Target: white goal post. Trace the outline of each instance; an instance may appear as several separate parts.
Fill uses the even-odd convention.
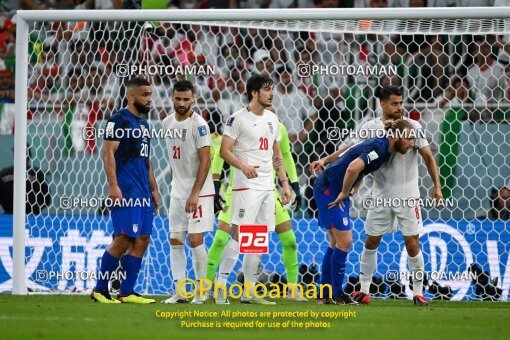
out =
[[[284,29],[289,22],[307,27],[311,30],[320,29],[320,25],[326,25],[330,31],[344,22],[364,20],[450,20],[454,25],[456,21],[483,20],[491,21],[495,25],[484,27],[475,27],[474,30],[480,34],[510,34],[510,8],[504,7],[476,7],[472,8],[420,8],[362,9],[287,9],[221,10],[215,9],[205,10],[78,10],[18,11],[16,17],[17,32],[16,37],[15,112],[14,187],[13,248],[12,279],[12,295],[27,295],[26,274],[26,231],[27,215],[25,211],[27,170],[27,139],[28,135],[27,122],[29,76],[28,72],[29,54],[29,25],[38,22],[56,21],[119,22],[140,22],[151,21],[217,23],[238,25],[243,22],[257,23],[258,26],[272,26]],[[469,25],[467,31],[449,31],[449,28],[439,29],[438,33],[447,32],[454,34],[471,34]],[[498,18],[504,21],[500,24],[496,23]]]

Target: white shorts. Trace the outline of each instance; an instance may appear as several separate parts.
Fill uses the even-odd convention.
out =
[[[421,211],[419,207],[384,207],[380,206],[368,211],[368,212],[365,224],[365,231],[367,235],[378,236],[394,232],[398,229],[399,224],[401,231],[404,236],[409,236],[418,235],[424,233]]]
[[[239,191],[233,190],[232,194],[231,224],[239,226],[245,224],[263,224],[268,226],[269,231],[275,231],[275,198],[274,191],[264,191],[249,189],[244,189]]]
[[[182,198],[171,197],[170,202],[170,212],[169,216],[170,232],[180,232],[185,231],[189,233],[200,233],[214,230],[214,196],[209,196],[199,197],[196,213],[186,213],[185,211],[186,199]]]

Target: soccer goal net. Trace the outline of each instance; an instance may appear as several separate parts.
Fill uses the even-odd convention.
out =
[[[125,81],[139,75],[153,82],[153,106],[147,118],[157,130],[163,118],[174,110],[171,98],[172,83],[180,79],[190,79],[196,87],[196,111],[207,120],[217,148],[227,117],[247,104],[246,81],[252,73],[267,73],[274,81],[273,109],[288,130],[303,198],[300,210],[290,213],[298,244],[301,282],[317,284],[328,235],[317,226],[317,213],[310,189],[315,177],[309,170],[310,163],[329,154],[349,142],[350,132],[382,114],[376,94],[378,87],[392,85],[403,88],[404,115],[422,124],[439,169],[446,207],[436,208],[429,201],[433,184],[422,157],[419,166],[424,233],[419,237],[426,264],[426,293],[430,298],[507,300],[510,282],[510,227],[508,223],[510,172],[510,105],[510,18],[510,8],[456,9],[385,10],[377,9],[354,10],[152,11],[19,11],[17,21],[16,117],[15,128],[15,204],[13,233],[3,230],[0,239],[0,290],[39,292],[84,292],[93,288],[102,252],[111,243],[113,230],[108,211],[108,188],[101,156],[104,122],[125,104]],[[173,288],[170,267],[169,221],[170,183],[169,160],[163,137],[152,139],[150,155],[161,194],[162,204],[137,283],[138,292],[167,295]],[[407,255],[401,232],[383,236],[372,292],[380,297],[405,298],[410,295],[409,280],[399,272],[407,273]],[[353,246],[347,261],[348,292],[358,287],[359,262],[365,236],[364,218],[372,203],[369,199],[372,182],[368,177],[352,202]],[[271,235],[269,253],[263,257],[263,282],[280,282],[286,278],[277,235]],[[211,244],[213,233],[206,235],[206,246]],[[194,277],[188,260],[188,277]],[[231,284],[238,278],[232,273]]]

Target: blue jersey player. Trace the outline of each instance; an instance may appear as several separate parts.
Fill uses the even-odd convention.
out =
[[[109,188],[109,197],[114,203],[111,209],[111,217],[114,229],[114,237],[113,242],[105,252],[102,258],[100,270],[96,286],[91,295],[92,300],[104,303],[137,303],[141,304],[154,303],[156,300],[144,298],[133,291],[141,265],[143,256],[149,244],[154,215],[159,206],[159,199],[158,190],[153,171],[152,165],[149,159],[150,149],[149,127],[148,122],[140,116],[149,112],[150,108],[152,91],[150,82],[142,78],[133,78],[126,83],[128,102],[127,107],[114,114],[106,124],[103,148],[103,161]],[[118,266],[120,257],[125,276],[121,284],[120,293],[117,299],[113,299],[108,292],[108,284],[110,276],[114,273]]]
[[[350,148],[328,167],[324,172],[319,175],[314,184],[313,193],[318,209],[318,225],[327,229],[330,239],[330,243],[323,260],[322,267],[321,284],[332,284],[332,298],[323,298],[318,302],[336,304],[357,304],[348,294],[343,293],[343,285],[346,259],[352,243],[352,227],[350,222],[349,209],[350,205],[349,196],[355,193],[364,176],[377,170],[387,161],[391,153],[396,151],[405,154],[413,145],[414,139],[409,131],[414,128],[403,119],[386,121],[385,128],[388,132],[388,138],[377,138],[369,139]]]

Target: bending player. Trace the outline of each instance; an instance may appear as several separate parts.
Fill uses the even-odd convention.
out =
[[[271,232],[275,230],[275,184],[273,176],[273,161],[278,165],[282,158],[279,143],[281,138],[278,117],[266,108],[272,107],[273,91],[273,82],[269,77],[255,74],[247,81],[248,106],[234,113],[227,121],[219,155],[229,164],[234,167],[234,171],[232,187],[232,215],[231,222],[237,239],[239,230],[238,226],[242,224],[266,224]],[[241,303],[275,304],[264,299],[254,298],[253,290],[258,278],[261,261],[261,254],[245,254],[243,260],[243,269],[245,281],[245,287],[251,287],[249,292],[244,291]],[[281,198],[283,204],[287,204],[290,197],[290,190],[285,171],[286,166],[282,165],[278,168],[277,175],[282,184]]]
[[[128,101],[127,107],[114,114],[107,123],[103,146],[103,161],[109,188],[109,196],[118,206],[111,207],[111,217],[114,229],[114,238],[112,243],[103,255],[100,270],[100,278],[91,294],[92,300],[104,303],[137,303],[141,304],[154,303],[156,300],[144,298],[133,291],[141,265],[143,256],[149,244],[154,215],[159,206],[159,196],[152,165],[149,159],[150,151],[150,138],[144,134],[134,134],[129,132],[135,130],[149,130],[149,123],[140,116],[150,111],[152,90],[151,85],[146,79],[136,78],[126,82]],[[126,274],[125,278],[122,282],[117,300],[113,299],[108,292],[108,281],[119,265],[119,259],[123,254],[122,267]],[[134,202],[141,202],[150,198],[151,206],[123,206],[127,198]]]
[[[164,128],[171,131],[182,131],[182,138],[167,138],[167,148],[169,155],[172,174],[170,210],[169,218],[170,222],[170,242],[171,246],[170,261],[174,284],[186,277],[187,258],[184,247],[187,232],[191,248],[193,269],[197,281],[206,277],[207,252],[204,243],[204,232],[213,230],[214,224],[214,187],[210,170],[211,161],[210,156],[211,137],[207,123],[201,116],[193,111],[191,107],[195,100],[194,93],[194,88],[191,82],[186,80],[182,80],[174,83],[172,96],[175,112],[166,117],[163,121]],[[161,302],[171,304],[189,302],[176,291],[172,296]],[[193,299],[192,304],[203,304],[207,297],[196,294]]]
[[[231,166],[229,185],[226,196],[226,202],[219,202],[220,180],[224,162],[219,153],[219,148],[215,153],[212,164],[212,171],[215,188],[215,203],[220,211],[218,218],[218,227],[208,255],[207,277],[212,283],[219,265],[218,284],[226,285],[228,277],[237,263],[239,256],[239,248],[237,236],[230,238],[232,229],[230,225],[231,215],[233,171]],[[275,228],[282,245],[282,256],[287,276],[287,281],[290,286],[298,284],[298,254],[296,237],[292,229],[291,219],[288,211],[281,201],[278,191],[275,188]],[[280,146],[285,168],[291,182],[291,186],[296,195],[296,211],[300,209],[302,198],[300,192],[295,163],[291,153],[290,143],[287,131],[284,125],[280,122],[279,126],[281,137]],[[216,304],[229,304],[226,293],[220,288],[216,300]],[[288,294],[288,298],[297,301],[308,301],[302,295],[297,285],[294,294]],[[275,173],[273,171],[273,182]],[[220,207],[225,203],[224,208]]]
[[[412,124],[417,134],[415,145],[407,155],[393,154],[388,162],[377,172],[373,176],[372,195],[376,198],[399,198],[404,199],[419,198],[420,194],[418,184],[418,152],[423,157],[429,174],[434,182],[432,197],[440,202],[443,198],[437,166],[421,126],[418,122],[403,116],[403,97],[402,92],[398,87],[389,86],[382,89],[378,94],[382,111],[382,116],[366,123],[359,129],[371,132],[383,129],[385,121],[389,119],[403,119]],[[361,291],[354,293],[353,298],[360,303],[368,303],[370,299],[369,292],[373,274],[377,265],[377,249],[384,234],[394,232],[397,220],[400,225],[408,255],[408,266],[414,278],[413,283],[413,300],[416,305],[426,305],[426,301],[422,294],[423,285],[424,260],[419,245],[419,235],[424,231],[419,207],[390,207],[380,206],[368,211],[367,218],[365,223],[366,239],[360,262],[360,271]],[[310,169],[311,173],[318,171],[325,165],[334,161],[341,154],[361,140],[354,138],[352,143],[328,156],[311,164]]]
[[[395,152],[405,154],[413,146],[414,140],[410,133],[413,128],[411,124],[401,119],[396,121],[386,121],[385,129],[394,133],[397,131],[403,133],[403,138],[394,137],[369,139],[352,147],[328,167],[324,172],[319,175],[314,184],[313,193],[318,209],[318,226],[327,229],[330,240],[330,243],[322,262],[322,284],[331,284],[333,289],[332,295],[333,299],[324,299],[320,302],[335,304],[357,304],[349,295],[344,293],[343,288],[346,258],[352,243],[352,229],[349,212],[350,202],[349,197],[356,192],[364,176],[377,170],[389,159],[390,153]]]

